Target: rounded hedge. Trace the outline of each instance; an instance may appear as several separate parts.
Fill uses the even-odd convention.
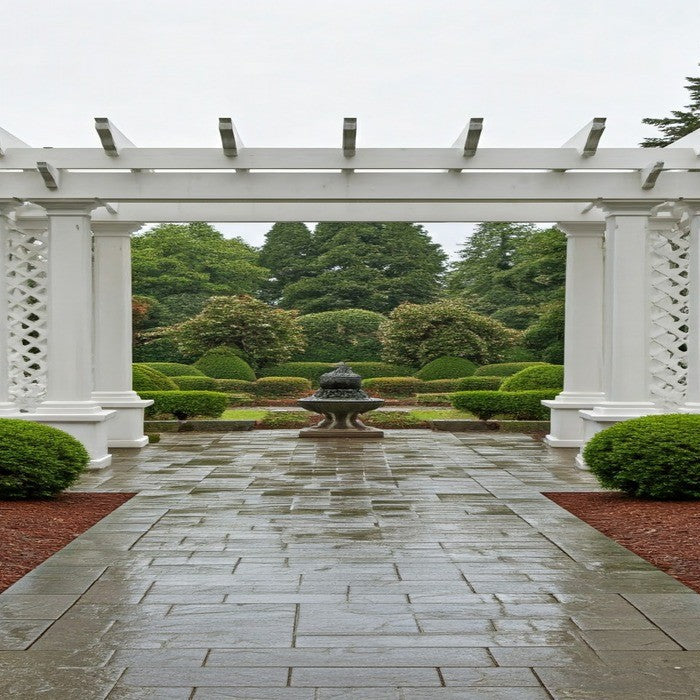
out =
[[[304,377],[317,384],[321,375],[333,370],[335,366],[333,363],[319,362],[286,362],[263,369],[260,373],[262,377],[272,376],[279,377]]]
[[[180,390],[193,390],[218,391],[217,380],[212,378],[201,375],[196,376],[174,376],[172,379]]]
[[[416,396],[416,403],[420,405],[432,405],[451,406],[451,393],[432,393],[428,394],[418,393]]]
[[[505,416],[519,420],[547,420],[550,413],[549,409],[541,404],[541,400],[552,400],[560,391],[556,389],[549,390],[545,389],[519,392],[485,391],[471,391],[457,392],[451,395],[452,405],[456,409],[474,414],[481,420],[488,420],[496,415]]]
[[[478,365],[464,358],[449,356],[444,356],[436,359],[423,366],[415,375],[419,379],[426,381],[442,379],[448,379],[465,377],[473,375]]]
[[[215,387],[216,391],[227,393],[250,393],[254,391],[254,383],[249,381],[232,379],[214,379]]]
[[[381,345],[378,334],[379,328],[385,318],[382,314],[368,310],[351,308],[307,314],[300,316],[298,320],[304,331],[307,342],[307,348],[303,354],[304,360],[323,362],[338,362],[371,361],[379,358],[381,353]]]
[[[204,376],[204,373],[193,366],[176,362],[144,362],[145,365],[169,377],[190,376]]]
[[[19,419],[0,419],[0,498],[9,499],[44,498],[52,497],[75,482],[89,464],[89,455],[81,443],[69,434],[52,427]]]
[[[312,389],[312,384],[310,380],[303,377],[265,377],[257,380],[254,385],[256,394],[259,396],[273,398],[302,397],[308,395]]]
[[[496,390],[500,388],[505,378],[498,376],[472,376],[470,377],[465,377],[459,380],[458,383],[457,391],[484,390]]]
[[[501,391],[521,391],[535,389],[550,389],[555,388],[561,390],[563,389],[564,374],[564,365],[537,365],[528,367],[505,379],[500,387]]]
[[[172,415],[179,420],[183,420],[197,416],[201,416],[219,418],[226,408],[228,403],[228,397],[225,393],[206,391],[152,391],[140,393],[141,398],[154,400],[154,404],[146,408],[146,416],[167,415]]]
[[[417,391],[422,385],[422,381],[414,377],[406,376],[400,377],[381,377],[371,378],[364,380],[362,386],[369,394],[380,397],[395,398],[409,397],[415,395]]]
[[[474,373],[475,376],[498,376],[503,377],[510,376],[528,367],[536,365],[542,365],[547,363],[541,362],[512,362],[508,363],[501,363],[484,365],[477,368]]]
[[[598,433],[588,442],[583,451],[583,458],[602,486],[612,489],[618,489],[629,495],[663,500],[700,498],[700,415],[676,414],[652,415],[621,422]]]
[[[236,379],[248,381],[254,381],[256,377],[254,371],[246,361],[239,356],[239,351],[226,347],[218,347],[210,350],[203,355],[200,359],[195,362],[195,367],[205,375],[209,377],[220,379]]]
[[[132,367],[132,389],[137,392],[152,391],[174,391],[178,388],[174,381],[169,377],[145,364],[134,364]]]
[[[415,371],[415,367],[382,362],[353,362],[349,364],[355,372],[365,379],[393,377],[410,377],[414,375]]]

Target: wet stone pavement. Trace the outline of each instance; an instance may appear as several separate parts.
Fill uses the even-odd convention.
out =
[[[78,490],[128,490],[140,493],[0,596],[0,694],[6,698],[127,699],[167,698],[203,700],[217,698],[328,700],[332,698],[392,700],[590,698],[700,698],[700,597],[550,502],[540,491],[595,488],[590,476],[574,469],[572,453],[551,451],[524,435],[458,434],[390,430],[385,441],[298,441],[293,431],[165,435],[160,445],[118,455],[111,470],[87,474]]]

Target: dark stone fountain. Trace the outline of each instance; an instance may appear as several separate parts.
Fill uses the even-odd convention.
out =
[[[364,425],[359,419],[360,415],[384,405],[383,399],[371,398],[361,389],[361,377],[343,362],[336,369],[320,377],[320,389],[311,396],[297,401],[298,405],[309,411],[322,414],[325,418],[316,426],[300,430],[300,437],[309,438],[331,438],[335,437],[352,438],[383,438],[383,431]]]

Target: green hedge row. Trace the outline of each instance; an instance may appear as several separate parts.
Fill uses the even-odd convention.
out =
[[[453,379],[465,377],[473,375],[477,368],[476,364],[464,358],[448,356],[444,356],[436,359],[422,367],[415,375],[418,378],[425,381],[444,379]]]
[[[364,380],[362,386],[371,395],[386,397],[395,397],[397,398],[413,396],[422,385],[422,381],[414,377],[398,376],[396,377],[383,377],[371,378]]]
[[[219,418],[228,405],[229,397],[223,393],[207,391],[179,391],[148,391],[140,392],[141,398],[148,400],[152,399],[155,403],[146,409],[146,416],[171,415],[178,419],[183,420],[197,416]]]
[[[305,377],[317,385],[321,375],[333,370],[337,365],[333,363],[315,362],[289,362],[267,368],[260,372],[262,376],[293,377]],[[411,376],[414,372],[414,368],[379,362],[349,362],[353,370],[365,379],[380,377],[403,376]]]
[[[188,376],[205,376],[203,372],[193,366],[176,362],[147,362],[143,364],[161,373],[171,377]]]
[[[564,373],[564,369],[563,365],[552,365],[546,364],[528,367],[505,379],[500,387],[501,391],[520,391],[538,389],[549,389],[554,388],[563,389]]]
[[[510,376],[528,367],[546,364],[542,362],[514,362],[510,363],[503,363],[483,365],[477,368],[474,373],[475,376],[499,376],[503,377]]]
[[[472,413],[482,420],[487,420],[495,416],[505,416],[519,420],[547,420],[549,416],[549,409],[541,404],[541,400],[552,400],[559,393],[559,389],[541,389],[518,392],[488,391],[468,391],[452,393],[451,398],[453,407],[459,410]]]

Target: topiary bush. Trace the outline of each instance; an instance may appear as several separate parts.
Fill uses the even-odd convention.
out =
[[[471,391],[457,392],[451,395],[452,405],[456,409],[474,414],[481,420],[487,420],[495,416],[505,416],[519,420],[547,420],[549,416],[549,409],[541,404],[541,400],[553,400],[560,390],[535,390],[519,392],[485,391]]]
[[[205,376],[204,373],[193,366],[176,362],[146,362],[145,365],[169,377],[190,376]]]
[[[459,378],[473,375],[478,365],[464,358],[449,356],[444,356],[436,359],[422,367],[415,375],[419,379],[426,381],[442,379]]]
[[[203,376],[174,376],[172,379],[180,390],[193,390],[218,391],[217,380],[209,377]]]
[[[245,406],[249,406],[253,404],[254,398],[252,394],[246,393],[233,393],[227,395],[229,407]]]
[[[261,370],[260,376],[265,377],[269,376],[282,377],[303,377],[309,379],[312,383],[317,384],[321,375],[332,370],[336,367],[333,363],[317,362],[288,362],[269,367]]]
[[[58,429],[45,425],[18,419],[0,419],[0,498],[7,499],[50,498],[73,484],[88,465],[89,455],[81,443],[70,435]]]
[[[264,377],[256,381],[254,385],[255,392],[258,396],[274,398],[299,397],[307,395],[312,391],[312,385],[311,381],[303,377]]]
[[[225,393],[206,391],[148,391],[140,394],[143,399],[154,401],[153,405],[146,408],[146,416],[172,415],[179,420],[183,420],[197,416],[219,418],[226,408],[228,403],[228,397]]]
[[[256,377],[253,370],[244,359],[239,356],[239,351],[223,346],[208,350],[200,359],[195,362],[195,367],[205,375],[209,377],[220,379],[236,379],[248,381],[254,381]]]
[[[477,368],[474,373],[474,376],[498,376],[503,377],[510,376],[530,366],[547,364],[542,362],[514,362],[510,363],[503,363],[483,365]]]
[[[132,387],[135,392],[156,391],[172,391],[177,390],[177,386],[173,380],[160,372],[144,364],[132,364]]]
[[[416,394],[433,393],[440,393],[453,392],[459,390],[460,379],[435,379],[437,380],[423,381],[422,383],[416,390]]]
[[[379,326],[386,319],[382,314],[366,309],[346,309],[307,314],[299,317],[298,320],[306,337],[307,347],[303,354],[304,361],[335,362],[342,361],[346,362],[379,360],[381,353],[381,346],[378,335]]]
[[[426,394],[418,393],[416,396],[416,403],[420,405],[434,405],[447,406],[451,405],[451,399],[452,393],[436,393]]]
[[[505,378],[498,376],[471,376],[458,380],[458,384],[457,391],[484,390],[496,390],[500,388]]]
[[[364,380],[362,386],[370,395],[380,397],[393,398],[408,397],[413,396],[422,385],[422,381],[414,377],[403,376],[401,377],[383,377],[371,378]]]
[[[248,381],[232,379],[214,379],[216,391],[227,393],[231,392],[234,393],[250,393],[254,392],[254,383]]]
[[[675,499],[700,499],[700,415],[676,414],[646,416],[618,423],[596,434],[584,447],[583,458],[602,486],[611,489],[618,489],[630,495],[664,500]]]
[[[550,389],[555,388],[561,390],[563,389],[564,374],[564,365],[537,365],[528,367],[505,379],[500,387],[501,391],[521,391],[535,389]]]

